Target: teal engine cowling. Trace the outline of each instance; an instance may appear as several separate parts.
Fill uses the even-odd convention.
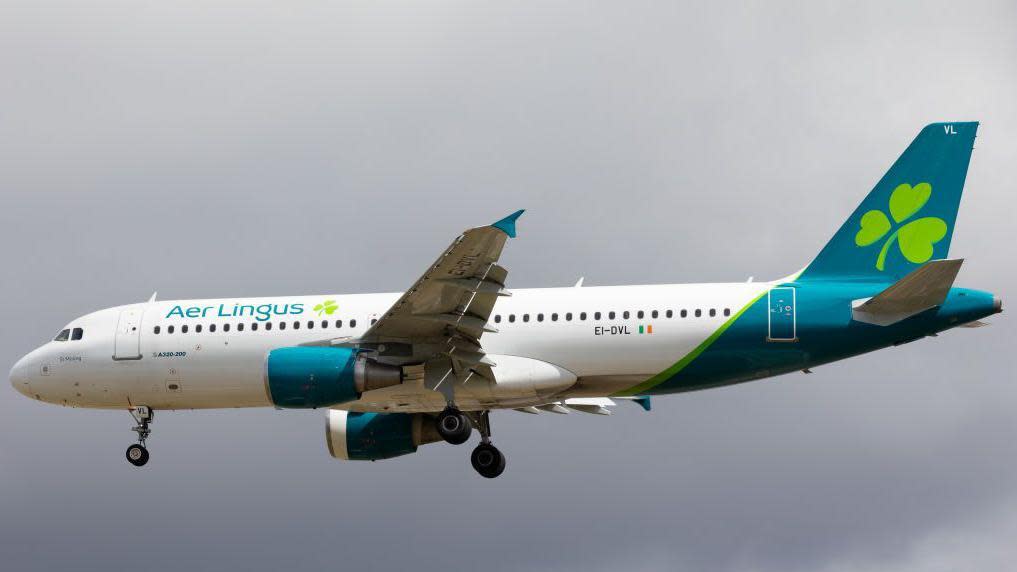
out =
[[[329,411],[327,422],[326,438],[329,451],[333,458],[348,460],[381,460],[414,453],[420,445],[441,440],[434,425],[433,418],[421,413],[368,413],[350,412],[334,409]]]
[[[268,353],[265,366],[265,382],[267,391],[273,404],[281,408],[319,408],[344,403],[358,399],[363,392],[402,383],[401,367],[380,363],[351,348],[331,347],[287,347],[272,350]]]

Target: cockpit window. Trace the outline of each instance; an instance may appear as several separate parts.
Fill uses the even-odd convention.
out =
[[[73,328],[71,338],[73,341],[80,340],[83,338],[83,329],[81,328]]]
[[[69,337],[70,333],[70,329],[63,329],[54,339],[54,341],[67,341]]]

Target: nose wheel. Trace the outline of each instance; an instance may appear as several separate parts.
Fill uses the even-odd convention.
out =
[[[149,426],[153,419],[155,412],[146,406],[139,406],[128,410],[137,425],[131,429],[138,434],[138,443],[128,447],[126,451],[126,457],[128,462],[137,467],[145,466],[149,459],[149,453],[145,445],[146,440],[150,436],[151,431]]]
[[[132,444],[126,451],[126,459],[133,465],[139,467],[145,465],[149,458],[149,454],[146,448],[140,444]]]

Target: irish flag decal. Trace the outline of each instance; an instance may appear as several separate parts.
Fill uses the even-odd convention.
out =
[[[650,325],[639,325],[638,331],[640,335],[641,334],[645,333],[647,334],[651,334],[653,333],[652,324],[648,324]]]

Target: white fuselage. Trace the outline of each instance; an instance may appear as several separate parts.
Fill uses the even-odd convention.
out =
[[[66,329],[81,328],[81,340],[51,341],[22,359],[12,371],[12,382],[23,393],[37,399],[70,406],[120,409],[144,404],[155,409],[223,408],[272,406],[265,384],[266,353],[277,348],[359,337],[396,301],[400,294],[375,294],[149,302],[101,310],[72,321]],[[521,289],[497,302],[489,324],[499,331],[483,335],[484,350],[498,365],[494,372],[506,372],[506,383],[490,383],[478,378],[467,385],[460,400],[463,407],[522,406],[543,401],[549,396],[603,396],[630,387],[671,366],[712,334],[726,319],[771,287],[768,283],[713,284]],[[343,409],[385,411],[437,411],[445,405],[442,395],[418,385],[405,384],[365,393],[360,400],[342,405]],[[336,302],[331,314],[314,308],[328,299]],[[514,375],[525,381],[525,387],[507,380]],[[557,370],[544,377],[542,367]]]

